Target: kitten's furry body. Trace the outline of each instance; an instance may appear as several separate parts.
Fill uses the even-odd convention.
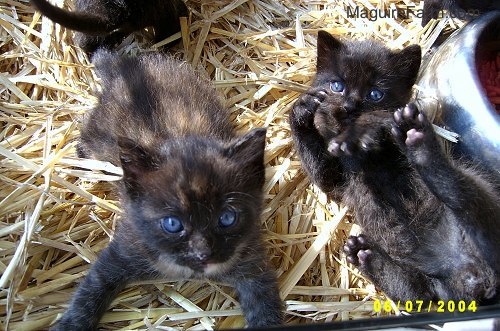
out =
[[[281,304],[275,274],[268,266],[265,246],[261,237],[260,217],[265,171],[263,160],[265,141],[265,129],[256,129],[241,137],[236,137],[227,112],[221,104],[209,82],[195,74],[188,65],[159,54],[144,55],[137,58],[120,57],[100,50],[95,56],[96,69],[102,80],[103,90],[97,107],[90,112],[84,121],[78,153],[123,166],[124,176],[118,187],[124,213],[112,241],[102,253],[76,292],[67,311],[56,326],[57,330],[81,330],[94,329],[111,301],[127,283],[133,280],[158,277],[208,279],[233,285],[238,293],[241,306],[248,324],[255,327],[278,324],[282,321]]]
[[[128,34],[150,26],[154,28],[156,41],[159,41],[175,33],[180,30],[179,17],[187,15],[187,8],[181,0],[76,0],[74,13],[50,4],[47,0],[31,0],[34,6],[45,16],[67,28],[76,31],[75,36],[76,44],[89,53],[93,53],[99,46],[110,47]]]
[[[319,32],[317,74],[310,90],[301,96],[295,105],[290,117],[292,132],[304,168],[313,182],[330,195],[339,197],[354,210],[355,219],[362,228],[363,235],[350,237],[345,247],[349,262],[353,263],[391,298],[397,300],[478,300],[485,303],[496,302],[500,296],[500,202],[497,192],[480,173],[450,159],[442,150],[430,123],[413,105],[397,110],[408,102],[420,62],[420,48],[413,46],[394,53],[371,42],[341,42],[324,32]],[[370,95],[383,98],[375,102],[369,99]]]

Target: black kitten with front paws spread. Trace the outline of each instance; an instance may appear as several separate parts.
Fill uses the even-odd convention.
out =
[[[66,312],[56,326],[55,330],[93,330],[114,298],[130,281],[155,278],[177,278],[207,279],[234,286],[238,292],[240,304],[249,326],[253,327],[274,325],[282,323],[282,307],[275,272],[270,268],[260,228],[260,223],[265,175],[264,161],[265,129],[256,129],[242,136],[236,136],[227,110],[223,108],[215,90],[206,79],[202,79],[188,65],[161,54],[142,55],[137,58],[123,57],[99,50],[94,57],[97,73],[101,77],[103,89],[97,107],[88,113],[83,125],[78,149],[80,155],[111,162],[122,167],[124,175],[118,186],[123,213],[114,236],[108,247],[102,252],[74,295]]]
[[[290,119],[293,137],[304,167],[312,181],[331,196],[340,198],[353,209],[356,221],[362,227],[363,235],[349,237],[344,249],[350,262],[356,265],[378,287],[394,300],[477,300],[482,303],[496,303],[500,297],[500,203],[497,187],[489,183],[485,175],[454,160],[444,153],[429,121],[413,104],[407,105],[420,63],[420,50],[418,46],[411,46],[396,52],[370,41],[350,41],[342,42],[325,32],[320,32],[318,36],[317,75],[310,90],[301,96],[294,106]]]

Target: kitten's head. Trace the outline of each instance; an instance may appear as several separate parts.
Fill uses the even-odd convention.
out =
[[[207,274],[224,272],[237,262],[237,256],[244,250],[260,241],[260,214],[265,171],[264,165],[265,129],[257,129],[228,143],[202,138],[191,137],[168,141],[155,152],[143,146],[138,146],[129,140],[123,139],[119,140],[121,161],[124,172],[123,183],[124,207],[126,211],[126,216],[133,225],[140,238],[133,238],[143,245],[158,258],[158,263],[171,264],[168,268],[183,268]]]
[[[317,74],[312,86],[319,87],[324,87],[328,94],[319,110],[325,112],[331,113],[339,120],[344,119],[349,121],[357,117],[364,112],[376,110],[390,110],[406,105],[411,95],[411,89],[415,82],[420,65],[421,57],[421,48],[417,45],[409,46],[400,51],[393,51],[378,43],[370,40],[360,41],[342,41],[321,30],[318,35],[317,48]]]

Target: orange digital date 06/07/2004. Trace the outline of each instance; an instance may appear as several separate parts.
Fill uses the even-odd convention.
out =
[[[396,310],[400,311],[402,310],[408,313],[433,312],[443,313],[447,312],[451,313],[456,312],[476,312],[477,308],[476,301],[474,300],[467,302],[463,300],[457,301],[452,300],[446,301],[440,300],[435,302],[431,301],[418,300],[410,301],[401,301],[393,302],[389,300],[384,301],[374,300],[373,309],[375,313],[384,312],[389,313]]]

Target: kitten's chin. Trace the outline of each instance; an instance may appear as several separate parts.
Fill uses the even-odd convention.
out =
[[[159,257],[157,261],[153,266],[162,276],[169,278],[182,279],[186,279],[195,277],[196,271],[189,267],[177,264],[173,258],[167,254],[164,254]]]
[[[235,254],[228,260],[224,262],[216,262],[200,263],[189,265],[180,265],[168,255],[165,255],[160,257],[154,266],[163,276],[171,278],[177,278],[186,279],[193,278],[214,277],[229,272],[234,266],[237,259]]]
[[[212,278],[226,274],[236,267],[240,261],[242,252],[247,244],[241,243],[236,248],[231,256],[226,260],[222,262],[217,262],[213,260],[204,262],[198,261],[192,261],[185,264],[179,264],[170,254],[161,254],[156,262],[153,266],[159,273],[166,277],[173,278],[194,279],[205,278],[203,277]]]
[[[220,275],[226,273],[233,267],[233,263],[231,263],[231,260],[228,261],[220,263],[208,263],[204,266],[203,273],[207,276],[213,276]]]
[[[222,262],[213,262],[205,264],[203,272],[205,276],[209,277],[213,277],[218,275],[222,275],[226,274],[232,270],[241,260],[242,251],[244,250],[247,245],[245,242],[241,242],[234,250],[233,254],[226,261]]]

